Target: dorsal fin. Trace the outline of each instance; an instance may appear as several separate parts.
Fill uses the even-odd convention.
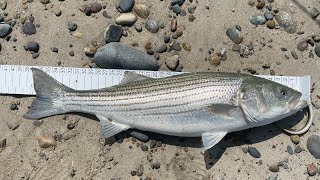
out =
[[[139,81],[150,79],[154,79],[140,74],[138,74],[137,73],[130,71],[125,71],[124,74],[124,76],[121,82],[119,83],[121,84],[125,84],[134,82]]]

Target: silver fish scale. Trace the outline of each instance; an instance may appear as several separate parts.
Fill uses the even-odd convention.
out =
[[[122,116],[138,118],[142,116],[152,115],[171,114],[185,113],[185,112],[197,110],[211,104],[234,104],[234,98],[242,83],[244,76],[231,76],[227,73],[196,73],[192,74],[185,74],[166,78],[141,81],[107,88],[100,92],[98,91],[77,91],[66,94],[66,97],[62,99],[64,107],[71,111],[79,111],[94,114],[98,113],[101,114]]]

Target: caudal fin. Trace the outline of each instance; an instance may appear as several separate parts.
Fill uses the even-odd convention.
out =
[[[63,108],[60,102],[63,95],[64,94],[69,91],[69,92],[74,90],[57,81],[53,78],[41,70],[35,68],[31,68],[31,69],[33,73],[34,89],[35,89],[37,98],[33,101],[29,110],[25,115],[24,113],[24,118],[31,119],[37,119],[58,114],[66,113],[67,111],[63,109]]]

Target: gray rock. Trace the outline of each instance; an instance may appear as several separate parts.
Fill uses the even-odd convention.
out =
[[[250,22],[255,25],[261,25],[265,24],[266,20],[267,19],[263,16],[259,15],[252,15],[254,16],[250,16],[249,19]]]
[[[26,43],[24,47],[25,50],[28,51],[32,51],[37,53],[38,51],[39,53],[39,48],[40,48],[38,43],[36,42],[31,41],[31,42]]]
[[[162,53],[166,52],[168,48],[167,49],[167,45],[164,44],[162,45],[155,50],[157,53]]]
[[[320,58],[320,43],[316,43],[315,47],[315,51],[314,49],[316,55]]]
[[[287,152],[291,155],[293,155],[293,150],[291,146],[289,144],[287,147]]]
[[[176,4],[180,6],[184,4],[183,3],[186,1],[184,0],[171,0],[171,4],[172,6],[176,5]]]
[[[149,32],[153,33],[157,33],[159,30],[159,26],[157,22],[154,20],[150,19],[145,22],[145,27]]]
[[[12,27],[8,24],[0,24],[0,38],[3,38],[10,34],[12,31]]]
[[[303,149],[299,146],[297,146],[294,150],[295,153],[300,153],[302,150]]]
[[[310,153],[317,159],[320,159],[320,137],[317,135],[312,135],[308,138],[307,143],[307,148]]]
[[[181,51],[182,47],[181,49],[180,43],[179,43],[175,41],[173,41],[172,44],[172,49],[176,51]]]
[[[297,49],[302,52],[302,51],[306,50],[306,49],[308,46],[308,42],[304,40],[304,41],[299,42],[297,45]]]
[[[193,5],[192,4],[189,8],[188,6],[188,11],[190,14],[194,14],[195,11],[197,6]]]
[[[314,7],[313,7],[311,11],[311,17],[315,19],[319,16],[320,13],[318,9]]]
[[[290,14],[284,11],[279,11],[275,16],[276,21],[278,22],[281,27],[283,27],[285,31],[291,34],[296,32],[297,28],[297,22],[295,21],[294,20]]]
[[[141,24],[137,23],[134,25],[134,26],[137,31],[137,32],[141,32],[142,31],[142,27]]]
[[[144,142],[148,142],[150,140],[149,136],[142,132],[138,131],[133,131],[129,132],[130,135],[135,138],[139,140],[140,141]]]
[[[169,43],[170,41],[170,36],[168,35],[164,35],[164,41],[165,43]]]
[[[119,8],[120,8],[122,12],[128,12],[132,11],[135,1],[133,0],[120,0],[119,3]]]
[[[253,157],[256,158],[260,158],[261,156],[260,152],[255,148],[253,147],[249,147],[248,150],[249,154]]]
[[[71,21],[69,21],[68,24],[68,29],[71,31],[75,31],[77,28],[78,27],[76,23]]]
[[[4,10],[7,8],[7,0],[1,0],[0,3],[1,9]]]
[[[36,29],[35,25],[31,22],[25,22],[25,23],[22,28],[22,30],[25,34],[30,35],[35,34],[36,33]]]
[[[174,13],[179,14],[181,13],[181,7],[177,4],[173,6],[172,9]]]
[[[105,38],[104,36],[106,43],[113,42],[119,42],[121,38],[123,33],[122,28],[122,26],[116,25],[110,25],[106,28],[105,33]]]
[[[268,177],[268,180],[277,180],[278,176],[279,175],[274,173],[272,174]]]
[[[94,62],[101,68],[112,69],[119,69],[142,70],[158,70],[159,66],[158,62],[157,61],[154,57],[147,54],[139,50],[123,45],[120,43],[115,42],[111,42],[99,48],[95,54],[93,58]]]
[[[4,21],[4,17],[0,15],[0,22],[3,22]]]
[[[179,64],[179,57],[178,55],[175,55],[171,56],[167,58],[166,57],[165,63],[169,69],[173,71],[176,70],[176,69]]]
[[[229,38],[235,43],[238,44],[242,43],[243,39],[243,36],[241,35],[239,30],[234,27],[227,29],[226,33]]]
[[[266,19],[266,20],[270,20],[273,19],[273,16],[271,12],[266,12],[265,11],[264,16]]]

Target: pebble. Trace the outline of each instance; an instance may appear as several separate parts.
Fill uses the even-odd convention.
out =
[[[270,71],[270,75],[275,75],[275,71],[271,69]]]
[[[297,26],[297,22],[293,20],[293,19],[290,14],[284,11],[279,11],[275,16],[276,21],[278,22],[281,27],[283,27],[286,32],[291,34],[296,32]]]
[[[249,21],[254,25],[261,25],[265,24],[266,20],[264,16],[260,15],[254,15],[249,17]]]
[[[173,6],[172,9],[174,13],[179,14],[181,13],[181,7],[177,4]]]
[[[142,145],[141,148],[142,151],[148,151],[148,146],[144,145]]]
[[[111,19],[112,17],[108,15],[109,14],[105,11],[104,10],[102,14],[103,16],[104,17],[108,19]]]
[[[78,32],[74,32],[73,35],[74,37],[79,38],[81,38],[85,35],[83,33],[76,31]]]
[[[293,57],[296,61],[298,58],[298,56],[296,52],[295,51],[291,51],[292,58]]]
[[[209,56],[208,60],[211,65],[215,66],[219,66],[221,62],[221,58],[215,53],[214,55],[210,56]]]
[[[317,8],[313,7],[310,14],[311,14],[311,17],[315,19],[319,16],[320,12],[319,11]]]
[[[0,24],[0,38],[3,38],[10,34],[12,31],[12,27],[8,24]]]
[[[5,148],[6,146],[7,139],[6,141],[6,139],[2,139],[0,142],[0,148]]]
[[[233,44],[232,49],[234,51],[240,51],[241,47],[239,44]]]
[[[257,6],[256,4],[257,9],[262,9],[265,5],[265,1],[263,0],[258,0]]]
[[[275,21],[273,20],[268,20],[266,24],[269,29],[274,29],[275,27]]]
[[[39,1],[43,4],[47,4],[50,3],[50,0],[41,0]]]
[[[39,44],[36,42],[30,41],[32,42],[28,42],[24,45],[24,49],[27,51],[32,51],[37,53],[38,51],[39,53],[39,48],[40,48]]]
[[[275,165],[271,165],[270,167],[269,165],[269,170],[272,172],[279,172],[279,166]]]
[[[168,48],[167,49],[167,45],[164,44],[162,45],[155,50],[157,53],[162,53],[166,52]]]
[[[159,31],[159,27],[158,23],[154,20],[152,19],[150,19],[145,22],[145,27],[149,32],[153,33],[157,33]]]
[[[10,110],[18,110],[19,109],[17,103],[12,103],[10,106]]]
[[[142,176],[144,172],[144,166],[141,164],[140,164],[137,169],[136,172],[136,173],[138,176]]]
[[[1,0],[0,3],[1,9],[4,10],[7,8],[7,0]]]
[[[106,43],[113,42],[119,42],[121,38],[123,33],[122,26],[116,25],[110,25],[106,28],[105,33],[104,40],[105,38]]]
[[[294,153],[292,148],[289,144],[287,147],[287,151],[290,155],[294,155],[292,154]]]
[[[164,43],[169,43],[170,41],[170,36],[168,35],[164,35]]]
[[[124,13],[132,11],[135,1],[133,0],[120,0],[119,3],[119,7],[121,11],[122,12],[126,12]]]
[[[302,150],[303,149],[299,146],[297,146],[294,150],[295,153],[300,153]]]
[[[41,135],[36,139],[38,139],[38,143],[41,148],[48,148],[52,146],[55,146],[56,145],[56,141],[54,140],[55,139],[47,135]]]
[[[308,46],[308,42],[304,40],[304,41],[299,42],[297,45],[297,49],[302,52],[302,51],[306,50],[306,49]]]
[[[95,54],[93,58],[94,62],[99,66],[97,67],[108,69],[128,69],[135,70],[139,69],[144,70],[158,70],[159,66],[157,60],[153,57],[141,51],[125,45],[115,42],[111,42],[99,48]]]
[[[68,24],[68,29],[71,31],[75,31],[78,27],[78,26],[75,22],[69,21]]]
[[[308,164],[307,167],[307,173],[311,176],[313,176],[317,174],[318,172],[318,168],[313,164]]]
[[[226,33],[229,38],[235,43],[238,44],[242,43],[243,39],[243,36],[241,35],[239,30],[234,27],[227,29]]]
[[[135,28],[137,32],[141,32],[142,31],[142,27],[140,23],[136,23],[134,24],[134,28]]]
[[[189,21],[192,22],[197,18],[192,14],[190,14],[188,18]]]
[[[3,22],[4,21],[4,17],[0,15],[0,22]]]
[[[253,147],[249,147],[248,150],[249,154],[253,157],[256,158],[260,158],[261,156],[260,152],[255,148]]]
[[[52,52],[58,53],[58,48],[54,47],[50,49],[52,50]]]
[[[147,52],[147,54],[152,55],[156,52],[153,51],[155,50],[149,49],[145,52]]]
[[[264,16],[266,19],[267,20],[272,20],[273,18],[273,16],[271,12],[266,12],[265,11]]]
[[[75,128],[75,123],[70,123],[67,125],[67,129],[71,130]]]
[[[91,57],[96,53],[97,49],[97,48],[91,45],[89,46],[84,48],[84,52],[86,55]]]
[[[244,153],[246,153],[244,154],[248,153],[248,147],[246,146],[241,148],[243,152]]]
[[[171,46],[173,50],[177,51],[181,51],[182,48],[181,47],[179,43],[175,41],[173,41],[172,46]]]
[[[146,48],[144,49],[151,49],[152,47],[152,43],[150,41],[146,43],[144,47]]]
[[[150,149],[153,149],[156,145],[156,141],[155,140],[151,140],[149,145]]]
[[[316,55],[320,58],[320,43],[316,43],[315,48],[314,50]]]
[[[159,162],[154,162],[156,163],[152,163],[151,168],[154,169],[159,169],[161,165]]]
[[[39,53],[33,53],[32,56],[33,59],[37,59],[35,58],[39,57]]]
[[[263,63],[262,68],[267,69],[269,69],[271,66],[272,65],[268,62],[264,64]]]
[[[248,0],[248,5],[252,6],[252,8],[255,4],[256,0]]]
[[[291,141],[295,144],[299,144],[300,138],[298,135],[291,135],[290,137]]]
[[[137,16],[133,13],[122,13],[122,14],[115,18],[115,22],[116,24],[126,26],[126,25],[129,26],[133,25],[137,20]]]
[[[176,37],[181,37],[183,34],[183,30],[181,28],[177,28],[176,32],[174,33],[178,36]]]
[[[196,5],[190,5],[192,6],[188,7],[188,11],[190,14],[194,14],[195,11],[197,7]]]
[[[61,9],[57,9],[54,11],[56,16],[58,17],[61,16],[62,12]]]
[[[317,159],[320,159],[320,137],[317,135],[312,135],[308,138],[307,143],[307,148],[310,153]]]
[[[100,3],[96,2],[95,2],[93,3],[92,3],[90,7],[90,11],[93,13],[97,13],[101,11],[102,9],[102,5]]]
[[[278,176],[279,175],[274,173],[272,174],[268,177],[268,180],[277,180]]]
[[[175,32],[177,29],[177,20],[176,19],[172,19],[171,22],[170,28],[172,32]]]
[[[22,27],[22,31],[27,35],[31,35],[36,33],[36,29],[35,25],[31,22],[25,22],[25,23]]]
[[[179,58],[181,58],[177,55],[172,55],[174,56],[171,56],[165,59],[165,63],[168,68],[173,71],[176,69],[179,64]]]
[[[138,132],[139,131],[131,131],[129,134],[133,137],[137,139],[142,142],[148,142],[150,140],[149,136],[146,135],[146,134]]]
[[[133,8],[133,10],[139,17],[144,19],[148,18],[148,17],[150,14],[150,10],[146,5],[142,4],[136,4]]]
[[[76,55],[75,54],[74,51],[70,50],[72,51],[69,51],[69,55],[72,56]]]
[[[178,6],[184,5],[182,4],[186,1],[184,0],[171,0],[171,5],[173,6],[176,5],[180,5]]]
[[[189,43],[186,42],[182,43],[183,50],[184,49],[187,51],[191,51],[191,45]]]

